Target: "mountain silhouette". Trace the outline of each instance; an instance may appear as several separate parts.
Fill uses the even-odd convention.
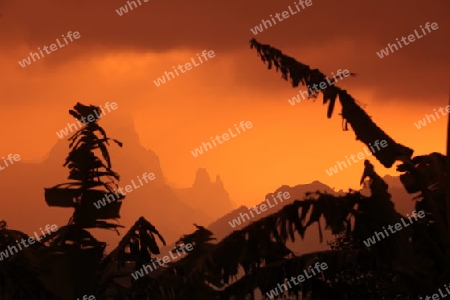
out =
[[[104,117],[101,121],[103,127],[113,136],[118,138],[123,144],[122,149],[113,145],[109,148],[114,170],[121,174],[119,187],[124,187],[144,173],[154,173],[156,178],[126,194],[126,205],[122,206],[120,224],[128,228],[142,215],[149,219],[156,225],[168,242],[177,240],[183,233],[192,231],[192,223],[208,224],[215,219],[215,213],[207,214],[204,209],[198,209],[207,198],[224,201],[223,209],[231,207],[227,192],[223,188],[221,181],[219,183],[202,185],[203,179],[198,179],[192,188],[175,190],[168,184],[160,164],[158,156],[151,150],[147,150],[141,145],[131,117],[118,115],[113,118]],[[44,187],[51,187],[58,183],[65,182],[68,175],[67,169],[62,167],[69,148],[68,136],[62,139],[57,138],[56,144],[52,147],[47,156],[41,163],[29,163],[21,161],[0,173],[0,188],[3,192],[2,205],[3,218],[12,226],[30,234],[46,224],[52,224],[63,225],[67,223],[73,211],[57,207],[48,207],[44,199]],[[110,245],[116,245],[120,238],[115,232],[94,229],[93,233],[106,241]],[[191,199],[197,195],[204,195],[198,203]],[[21,183],[26,184],[26,188],[20,188]],[[186,194],[184,198],[179,194]]]
[[[211,181],[210,176],[205,168],[199,168],[196,173],[195,179],[192,187],[188,188],[175,189],[176,194],[185,202],[190,204],[194,208],[211,217],[211,221],[221,217],[236,207],[236,205],[230,200],[228,192],[225,189],[222,181],[217,174],[215,182]]]
[[[330,187],[316,180],[308,184],[300,184],[293,187],[285,185],[281,186],[273,192],[267,194],[265,198],[270,200],[280,192],[289,192],[290,198],[272,208],[258,214],[254,213],[254,218],[245,221],[233,228],[229,222],[240,217],[241,214],[248,213],[249,207],[243,205],[227,213],[210,224],[207,228],[213,232],[218,242],[235,230],[241,229],[253,222],[280,210],[284,206],[294,202],[296,200],[300,200],[304,199],[307,193],[313,193],[318,191],[336,196],[345,192],[343,191],[337,192]],[[388,190],[395,202],[397,211],[405,215],[414,210],[414,204],[412,200],[413,196],[407,193],[401,184],[399,177],[386,175],[383,179],[389,186]],[[332,240],[333,236],[330,231],[323,231],[324,242],[320,244],[319,236],[312,231],[306,232],[308,243],[301,242],[297,243],[287,243],[287,246],[298,254],[302,254],[317,251],[322,251],[328,249],[327,245],[324,241]],[[262,204],[267,203],[265,199],[256,205],[259,207]],[[363,194],[367,193],[365,186],[361,191]]]

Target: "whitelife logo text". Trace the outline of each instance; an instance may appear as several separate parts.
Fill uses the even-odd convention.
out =
[[[69,134],[69,128],[71,133],[80,129],[84,126],[83,125],[87,125],[88,123],[93,122],[98,118],[104,117],[105,113],[105,112],[101,105],[99,108],[101,112],[100,116],[97,111],[98,110],[94,110],[94,114],[91,114],[86,117],[81,117],[81,120],[83,123],[82,125],[79,120],[77,120],[77,124],[73,123],[67,123],[67,127],[66,127],[58,132],[56,132],[56,135],[61,139]],[[112,102],[111,105],[109,101],[105,105],[106,108],[109,114],[112,108],[114,110],[118,108],[118,106],[116,102]]]
[[[259,205],[261,212],[258,211],[258,207],[254,206],[253,208],[248,210],[252,217],[250,218],[250,216],[246,213],[240,213],[240,215],[238,218],[231,220],[233,221],[228,222],[232,228],[234,228],[239,225],[241,224],[241,220],[242,218],[242,223],[246,222],[244,216],[246,216],[248,221],[250,221],[250,219],[255,217],[253,214],[254,213],[250,210],[254,210],[258,215],[267,210],[266,203],[265,205],[264,203]],[[289,192],[284,192],[283,194],[280,190],[277,194],[277,198],[279,199],[281,204],[283,201],[282,197],[286,200],[290,198],[291,197]],[[272,197],[275,203],[274,205],[271,205],[269,199],[266,199],[266,202],[269,207],[270,208],[275,207],[278,203],[275,197],[272,194]]]
[[[175,75],[170,71],[168,72],[166,71],[163,76],[154,80],[153,81],[158,88],[161,84],[165,84],[166,82],[166,77],[170,82],[171,78],[168,76],[171,75],[175,80]],[[188,62],[184,64],[184,68],[187,70],[183,70],[183,65],[179,64],[177,68],[182,73],[186,73],[187,71],[192,69],[192,65]],[[209,56],[209,58],[214,58],[215,54],[213,50],[211,50],[206,53],[207,49],[202,52],[202,57],[207,61]],[[197,52],[197,56],[200,62],[200,64],[196,64],[194,58],[191,58],[192,64],[193,62],[194,67],[201,65],[203,62],[198,53]],[[177,76],[181,75],[177,71],[175,66],[173,66],[174,71],[177,75]]]
[[[342,164],[346,169],[348,165],[344,162],[337,161],[337,165],[334,166],[327,170],[325,170],[328,175],[332,177],[333,173],[338,173],[338,166],[343,171]],[[356,155],[350,155],[350,156],[354,163],[356,163],[360,160],[364,160],[365,156],[363,152],[358,152],[358,154]],[[382,148],[384,148],[388,145],[386,140],[381,140],[383,141],[376,140],[374,144],[378,151],[381,151],[380,144]],[[369,146],[372,151],[371,153],[366,147],[364,147],[364,151],[367,156],[371,156],[376,151],[372,146],[369,142]],[[350,159],[346,155],[345,157],[350,167],[351,165]],[[358,159],[357,161],[355,158],[356,156]]]
[[[169,251],[170,257],[166,254],[162,259],[156,258],[152,259],[151,266],[150,264],[144,265],[143,266],[140,270],[138,270],[131,274],[132,277],[136,280],[139,278],[144,276],[144,270],[146,275],[147,274],[149,273],[148,269],[151,272],[157,269],[159,267],[155,264],[155,260],[157,262],[159,266],[163,266],[171,261],[171,257],[173,261],[174,260],[182,256],[182,254],[186,254],[186,252],[184,248],[185,247],[188,252],[193,250],[193,246],[190,242],[185,245],[183,244],[171,251]],[[177,256],[173,256],[172,254],[174,250],[175,250],[178,255]],[[179,251],[180,250],[184,253],[180,253]]]
[[[132,3],[137,9],[138,5],[136,3],[136,1],[139,3],[139,7],[140,6],[142,5],[141,0],[132,1],[127,1],[127,5],[125,5],[116,10],[117,14],[120,16],[121,16],[126,13],[128,13],[128,8],[129,7],[131,11],[133,10]],[[142,0],[145,3],[149,2],[149,0]],[[128,5],[128,7],[126,6]]]
[[[316,262],[314,266],[310,265],[309,268],[310,273],[307,272],[307,270],[303,270],[304,276],[301,274],[296,277],[292,276],[290,280],[287,279],[287,278],[283,281],[287,283],[286,284],[278,284],[276,288],[271,290],[270,291],[266,293],[266,296],[271,299],[275,298],[277,296],[281,296],[284,292],[288,290],[288,289],[286,285],[287,284],[291,289],[292,287],[289,281],[290,281],[294,284],[297,285],[303,282],[307,279],[309,279],[315,276],[328,269],[328,265],[327,264],[323,262],[323,263]],[[279,288],[280,292],[277,292]],[[297,279],[298,281],[295,280]]]
[[[119,191],[120,195],[115,191],[114,190],[115,195],[115,197],[113,193],[105,193],[103,198],[93,203],[96,208],[99,209],[102,207],[106,206],[106,201],[109,203],[113,202],[123,197],[128,193],[132,192],[134,186],[134,189],[137,189],[144,185],[142,181],[141,180],[140,176],[137,176],[138,182],[139,180],[140,185],[136,185],[134,181],[135,180],[131,180],[132,185],[130,184],[126,186],[125,187],[126,192],[124,192],[122,187],[118,187],[118,193]],[[143,173],[142,178],[145,182],[146,183],[155,179],[155,174],[153,173]]]
[[[346,69],[342,71],[339,69],[336,74],[336,76],[333,71],[332,73],[333,79],[330,81],[328,77],[325,77],[326,82],[324,81],[323,81],[318,84],[313,84],[312,87],[308,85],[307,87],[308,91],[299,91],[299,94],[291,99],[288,99],[288,102],[293,106],[297,103],[301,103],[301,100],[309,99],[311,95],[318,93],[323,90],[330,86],[334,85],[337,81],[340,81],[335,77],[339,76],[340,80],[344,79],[346,77],[351,76],[355,76],[355,74],[350,72]],[[301,95],[302,99],[299,99]],[[342,76],[343,74],[344,78]]]
[[[416,40],[416,36],[418,40],[419,39],[426,35],[428,35],[427,34],[421,24],[420,27],[422,30],[423,36],[420,35],[417,31],[418,30],[414,30],[415,35],[413,34],[408,35],[408,39],[409,43],[407,42],[405,37],[403,35],[401,39],[405,46],[408,45]],[[388,43],[388,47],[387,47],[379,52],[375,52],[380,58],[381,59],[384,57],[390,55],[389,50],[390,50],[392,54],[394,52],[393,48],[397,51],[399,50],[396,44],[392,44]],[[438,30],[438,24],[434,21],[431,25],[428,21],[425,25],[425,27],[429,33],[431,32],[430,27],[434,30]],[[399,47],[402,48],[402,44],[400,42],[398,38],[396,38]]]
[[[297,2],[294,2],[295,7],[298,8],[296,12],[292,10],[291,6],[288,6],[289,10],[289,13],[287,10],[282,12],[280,15],[280,13],[276,13],[275,16],[279,22],[280,22],[294,15],[308,7],[312,5],[312,0],[308,0],[304,1],[303,0],[299,0],[297,5]],[[263,19],[261,24],[253,28],[249,30],[255,35],[264,31],[263,26],[264,24],[265,29],[269,29],[268,28],[266,24],[269,24],[271,28],[272,27],[272,23],[268,20]],[[270,17],[274,25],[277,24],[273,16],[271,14]],[[301,10],[299,6],[298,7],[299,4],[302,8]],[[306,7],[305,6],[306,3]],[[280,17],[281,14],[281,18]]]
[[[436,120],[435,116],[431,114],[432,115],[425,114],[425,118],[421,120],[420,120],[416,123],[414,123],[417,129],[422,129],[420,128],[427,126],[427,120],[429,125],[431,122],[430,118],[431,119],[434,121],[436,121]],[[445,110],[441,107],[438,109],[442,116],[446,116],[448,112],[449,114],[450,112],[450,105],[445,106]],[[436,109],[433,109],[438,120],[440,117]]]
[[[209,146],[211,150],[213,148],[210,142],[203,142],[200,148],[196,148],[193,152],[192,150],[191,153],[194,157],[196,157],[201,154],[203,154],[203,150],[208,151],[207,145],[208,146]],[[217,147],[215,140],[220,144],[221,144],[225,141],[229,140],[230,136],[229,137],[228,133],[224,133],[220,136],[218,135],[217,134],[215,138],[211,137],[210,138],[215,147]],[[244,133],[246,131],[245,128],[250,129],[251,129],[253,125],[250,121],[246,121],[244,125],[244,121],[241,121],[239,126],[240,126]],[[237,132],[237,133],[238,134],[234,135],[230,127],[228,130],[232,138],[237,136],[241,133],[239,129],[235,123],[234,125]],[[222,137],[223,141],[222,142],[221,138]]]
[[[19,250],[14,246],[9,245],[5,251],[0,252],[0,261],[7,258],[11,255],[18,253],[21,250],[23,250],[21,244],[22,244],[24,248],[28,247],[33,244],[37,241],[39,241],[46,236],[51,234],[57,231],[58,229],[57,225],[55,224],[51,225],[51,227],[48,223],[45,227],[46,232],[45,234],[41,227],[40,230],[42,234],[43,234],[40,239],[37,232],[34,232],[35,240],[32,236],[27,239],[21,239],[21,241],[16,240],[17,246]],[[13,254],[13,250],[15,251]]]
[[[69,44],[69,43],[64,35],[62,35],[65,44],[61,44],[58,37],[56,40],[59,47],[58,48],[56,44],[51,44],[50,47],[44,46],[42,51],[40,47],[38,47],[38,49],[39,53],[35,53],[31,52],[29,56],[21,61],[18,62],[21,67],[25,69],[26,66],[31,64],[31,59],[32,59],[34,63],[36,61],[35,57],[37,57],[37,59],[42,59],[40,58],[45,56],[44,55],[43,50],[44,50],[46,54],[50,54],[65,46]],[[79,39],[81,37],[79,32],[77,31],[76,31],[72,34],[71,30],[67,33],[67,37],[72,43],[74,38],[75,39]],[[50,51],[47,49],[50,48]],[[41,55],[38,54],[40,53]]]
[[[407,216],[409,220],[409,224],[406,223],[402,217],[401,219],[402,224],[397,223],[392,226],[393,225],[388,225],[388,227],[389,231],[393,234],[398,231],[408,226],[413,223],[412,216],[417,222],[418,220],[417,215],[421,218],[425,218],[425,212],[423,211],[419,211],[416,215],[416,211],[414,211],[413,210],[411,218],[407,213]],[[389,236],[389,234],[385,226],[382,226],[383,230],[386,235],[385,237],[382,232],[375,232],[375,233],[372,237],[367,239],[363,241],[366,247],[369,247],[377,242],[377,240],[380,241],[385,238]],[[402,228],[403,223],[404,227]]]
[[[4,157],[2,157],[4,165],[4,168],[0,162],[0,171],[3,170],[9,166],[14,164],[13,159],[16,162],[20,161],[21,158],[19,154],[9,154],[6,160]],[[8,164],[7,160],[9,160],[10,163]]]

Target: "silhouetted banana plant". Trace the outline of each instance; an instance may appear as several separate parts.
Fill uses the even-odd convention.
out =
[[[404,161],[408,161],[413,154],[413,150],[409,148],[397,143],[375,124],[367,114],[355,101],[347,92],[334,85],[328,85],[325,89],[321,90],[324,104],[329,103],[327,115],[330,118],[334,109],[335,102],[338,97],[342,107],[342,117],[344,121],[344,129],[347,130],[347,123],[349,123],[356,135],[356,138],[368,146],[377,140],[381,141],[386,140],[387,146],[373,154],[384,166],[390,168],[396,160]],[[305,86],[319,85],[322,82],[326,82],[326,76],[317,69],[312,69],[307,65],[301,63],[291,57],[284,54],[279,50],[268,45],[262,44],[253,39],[250,42],[251,48],[255,48],[262,61],[268,65],[268,69],[271,69],[274,65],[276,70],[281,72],[283,80],[290,81],[293,87],[298,87],[299,83]],[[309,96],[316,99],[317,95],[315,92]]]
[[[413,250],[411,238],[416,231],[407,227],[396,234],[395,239],[388,238],[377,243],[369,249],[363,245],[362,241],[372,236],[375,231],[381,232],[383,227],[400,222],[401,215],[396,212],[385,182],[373,171],[373,166],[365,164],[371,170],[364,173],[370,179],[371,197],[366,197],[357,192],[353,191],[341,197],[319,193],[311,194],[302,201],[297,200],[283,207],[280,211],[254,222],[242,229],[235,231],[221,241],[202,258],[198,258],[199,266],[188,275],[200,282],[201,277],[207,285],[221,291],[221,299],[228,299],[233,296],[237,299],[244,299],[258,289],[264,294],[283,282],[285,278],[297,276],[315,262],[326,262],[329,268],[320,276],[291,289],[287,293],[293,295],[300,293],[304,296],[315,294],[316,299],[330,299],[330,295],[336,295],[336,291],[343,286],[328,283],[336,279],[336,275],[347,270],[349,265],[361,265],[368,274],[372,271],[377,274],[389,273],[399,277],[398,281],[403,283],[410,288],[412,293],[424,292],[419,284],[415,287],[410,283],[422,280],[426,266]],[[330,250],[297,256],[285,246],[288,241],[294,241],[299,237],[304,240],[306,230],[313,225],[317,225],[319,235],[322,240],[322,223],[335,234],[345,231],[355,237],[355,249]],[[220,277],[220,285],[206,279],[215,275]]]
[[[151,297],[159,296],[159,299],[176,299],[180,300],[201,299],[216,299],[218,292],[213,289],[210,282],[220,285],[220,275],[210,272],[213,263],[209,254],[216,245],[210,242],[214,240],[212,232],[202,226],[195,225],[197,229],[194,233],[182,236],[176,243],[172,253],[187,253],[176,261],[169,262],[167,267],[163,267],[160,272],[154,272],[155,274],[149,278],[143,279],[140,283],[136,282],[136,287],[143,286],[144,281],[153,287]],[[192,249],[186,251],[181,249],[186,249],[188,244],[192,245]],[[155,294],[155,290],[161,291]]]
[[[388,298],[400,295],[418,295],[431,294],[450,280],[450,206],[445,199],[450,167],[446,162],[449,158],[437,153],[411,158],[412,150],[396,143],[378,128],[346,92],[332,85],[324,91],[324,103],[331,102],[327,113],[330,118],[337,95],[343,107],[343,118],[351,124],[358,138],[367,144],[374,138],[389,140],[395,147],[377,158],[388,167],[397,159],[405,161],[397,169],[402,173],[401,180],[409,193],[420,192],[416,200],[416,210],[425,210],[425,218],[367,248],[362,242],[386,226],[399,223],[402,216],[395,211],[387,186],[367,160],[361,182],[369,177],[371,196],[365,196],[353,190],[343,196],[335,196],[318,192],[308,194],[305,199],[294,201],[277,212],[252,223],[240,230],[236,230],[217,244],[212,244],[212,232],[201,226],[192,234],[183,236],[176,245],[191,243],[195,246],[186,256],[133,282],[131,287],[122,286],[115,280],[122,275],[131,276],[124,266],[134,263],[134,270],[151,261],[152,256],[160,253],[155,237],[166,243],[156,228],[142,217],[133,225],[116,248],[99,264],[106,244],[96,240],[85,228],[93,227],[112,228],[119,226],[98,220],[118,217],[119,206],[114,213],[96,212],[92,202],[100,199],[106,193],[113,193],[119,176],[113,171],[106,146],[110,140],[95,120],[71,136],[71,150],[64,165],[70,168],[69,182],[46,190],[46,201],[50,206],[75,207],[75,213],[69,225],[61,227],[56,233],[42,239],[42,243],[27,249],[13,258],[2,262],[7,267],[0,269],[0,297],[11,296],[29,299],[51,299],[31,271],[50,262],[66,268],[55,276],[40,280],[55,295],[53,288],[62,290],[60,297],[97,293],[104,298],[110,295],[124,299],[241,299],[254,298],[255,290],[260,290],[263,295],[293,276],[297,276],[315,262],[327,262],[328,270],[288,290],[285,294],[321,299],[378,299],[383,296]],[[252,46],[256,47],[263,61],[280,68],[285,79],[289,75],[295,87],[300,83],[311,85],[325,79],[323,74],[284,55],[280,51],[252,40]],[[296,255],[286,246],[287,242],[305,238],[305,231],[316,225],[321,242],[323,229],[329,229],[333,233],[351,236],[351,241],[328,251]],[[0,223],[0,253],[22,235],[7,230],[6,222]],[[98,112],[98,107],[78,104],[69,113],[80,120]],[[26,277],[25,273],[31,276],[20,282],[10,279]],[[67,293],[61,286],[72,288]],[[94,152],[99,151],[101,159]],[[30,292],[22,290],[28,287]]]
[[[114,195],[114,190],[120,177],[117,173],[113,171],[107,146],[111,140],[120,146],[123,144],[118,141],[108,138],[103,128],[97,124],[100,114],[100,108],[92,105],[88,106],[78,103],[68,112],[75,118],[84,123],[83,127],[76,132],[69,138],[70,144],[70,151],[63,166],[68,167],[70,171],[68,176],[69,182],[45,189],[45,200],[49,206],[73,207],[75,210],[67,226],[63,226],[57,231],[45,237],[42,241],[48,246],[48,250],[53,256],[50,260],[54,269],[58,270],[63,266],[57,277],[50,277],[43,280],[46,286],[50,286],[57,297],[70,297],[75,298],[93,294],[99,285],[98,268],[102,259],[106,243],[98,241],[85,228],[96,228],[115,229],[123,226],[113,223],[109,223],[103,220],[120,218],[119,212],[124,196],[115,194],[116,201],[97,208],[94,203],[102,199],[109,193]]]
[[[115,249],[104,258],[99,268],[99,283],[97,293],[102,298],[108,298],[108,295],[120,296],[120,299],[135,299],[139,298],[146,299],[151,296],[157,299],[155,296],[161,292],[158,283],[150,278],[140,278],[137,280],[133,279],[129,271],[141,269],[143,265],[151,263],[154,255],[160,254],[160,250],[156,241],[156,236],[166,246],[165,240],[155,227],[143,217],[140,217],[124,236]],[[131,288],[123,285],[122,284],[124,278],[128,282],[132,282]]]
[[[70,171],[68,179],[73,181],[66,183],[60,184],[45,190],[46,201],[51,206],[74,207],[75,211],[70,223],[85,228],[95,227],[106,228],[115,228],[120,226],[118,225],[99,220],[103,219],[112,219],[120,217],[119,212],[124,196],[115,193],[115,188],[118,187],[116,182],[120,179],[119,175],[113,171],[109,154],[107,147],[111,140],[121,147],[122,143],[114,139],[108,138],[103,128],[97,124],[100,109],[96,106],[86,106],[78,102],[69,113],[78,120],[84,123],[84,126],[76,132],[69,138],[71,151],[69,153],[63,166],[68,167]],[[93,203],[105,197],[108,193],[118,200],[96,209]],[[96,153],[101,154],[100,158]]]
[[[381,130],[361,108],[357,105],[355,100],[345,91],[332,84],[322,91],[324,104],[329,103],[327,116],[331,117],[335,101],[338,96],[342,107],[342,116],[347,130],[346,122],[350,123],[358,139],[367,145],[377,140],[386,140],[388,144],[387,148],[375,152],[374,156],[386,167],[391,167],[396,160],[404,162],[396,170],[404,173],[400,177],[403,184],[409,193],[421,192],[416,199],[416,210],[424,210],[427,217],[413,226],[414,230],[411,249],[420,264],[417,269],[414,276],[408,275],[409,283],[413,282],[412,289],[419,293],[433,293],[437,288],[450,280],[450,204],[450,133],[450,117],[448,122],[447,141],[447,157],[437,153],[412,158],[413,150],[395,142]],[[325,80],[325,75],[318,70],[309,67],[284,54],[279,50],[268,45],[261,44],[253,38],[250,42],[251,48],[255,47],[263,62],[268,64],[269,70],[273,66],[282,73],[282,78],[291,81],[293,88],[301,84],[311,86]],[[318,95],[314,94],[310,96],[314,98]],[[404,240],[398,243],[404,245]]]

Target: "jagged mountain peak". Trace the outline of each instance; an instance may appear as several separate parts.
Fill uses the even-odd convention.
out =
[[[235,207],[234,203],[230,200],[228,192],[226,191],[222,180],[219,175],[216,175],[215,181],[213,182],[208,172],[205,168],[198,168],[196,174],[192,188],[188,189],[177,189],[177,195],[183,200],[199,210],[210,216],[213,220],[221,216],[231,210]]]
[[[212,184],[212,182],[209,174],[205,168],[198,168],[196,173],[193,185],[193,187],[199,186],[210,185]]]
[[[219,175],[216,176],[215,184],[218,188],[223,189],[224,189],[224,186],[222,181]]]

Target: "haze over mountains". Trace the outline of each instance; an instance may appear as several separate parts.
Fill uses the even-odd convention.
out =
[[[111,142],[109,149],[113,170],[121,175],[119,187],[123,187],[129,184],[144,173],[155,173],[155,179],[127,193],[120,212],[121,217],[120,224],[128,228],[141,216],[145,216],[162,234],[166,241],[170,242],[179,238],[181,234],[191,232],[195,230],[193,223],[207,225],[224,213],[234,208],[232,203],[219,178],[214,183],[210,181],[208,173],[203,169],[199,169],[192,188],[175,189],[168,185],[157,155],[152,151],[141,146],[131,117],[115,117],[113,122],[106,118],[99,123],[105,129],[109,137],[117,139],[124,143],[122,148]],[[60,227],[67,223],[73,211],[69,208],[48,207],[44,199],[44,188],[48,188],[60,183],[67,182],[68,169],[62,166],[69,151],[69,144],[67,137],[60,140],[55,135],[56,143],[45,160],[40,163],[31,163],[19,162],[0,172],[0,188],[3,192],[1,201],[2,207],[2,214],[0,218],[6,220],[9,227],[30,234],[46,224],[56,224]],[[114,246],[121,237],[112,231],[100,230],[92,230],[93,234],[98,238]],[[206,203],[215,203],[209,208]],[[121,229],[122,234],[126,231]]]
[[[319,191],[334,194],[334,190],[318,181],[292,187],[282,186],[273,192],[274,196],[279,192],[289,192],[290,198],[234,228],[230,227],[230,222],[241,214],[249,211],[245,206],[238,207],[231,200],[218,174],[213,182],[205,168],[198,168],[191,187],[183,188],[172,188],[165,176],[156,153],[141,146],[131,117],[116,118],[113,123],[106,118],[100,123],[110,136],[123,142],[122,148],[112,143],[109,149],[114,170],[121,175],[120,187],[124,187],[143,173],[155,173],[155,179],[127,194],[122,206],[120,224],[128,228],[142,215],[157,228],[170,245],[182,235],[195,231],[194,223],[207,227],[213,232],[218,240],[250,223],[279,210],[285,205],[304,198],[305,193]],[[0,219],[5,219],[8,223],[9,228],[22,231],[30,235],[46,224],[56,224],[60,227],[67,223],[72,213],[72,209],[48,207],[44,199],[44,189],[67,181],[68,169],[62,166],[68,153],[69,142],[65,138],[57,141],[45,160],[40,163],[29,163],[19,162],[0,172],[0,181],[2,212]],[[412,212],[413,202],[408,200],[413,197],[406,194],[397,177],[386,176],[386,179],[398,207],[398,211],[405,214]],[[93,230],[93,234],[100,240],[106,241],[113,248],[126,230],[120,229],[121,235],[105,230]],[[318,243],[317,233],[313,230],[307,236],[307,246],[303,245],[301,251],[310,252]],[[325,233],[325,240],[332,238]],[[272,192],[265,197],[271,199]],[[320,248],[327,246],[323,243]],[[261,204],[266,200],[261,199]]]
[[[225,190],[224,185],[218,174],[215,180],[216,181],[212,182],[206,168],[199,168],[196,173],[195,179],[191,188],[181,188],[175,190],[177,196],[184,201],[196,209],[207,215],[212,220],[216,220],[236,207],[236,204],[230,200],[228,192]]]
[[[265,199],[261,201],[257,206],[263,203],[268,199],[272,199],[272,195],[275,196],[280,192],[288,192],[292,196],[287,200],[285,200],[274,207],[270,208],[258,215],[254,213],[255,217],[245,221],[233,228],[230,223],[239,218],[241,214],[248,213],[249,207],[245,206],[241,206],[220,218],[207,227],[214,233],[217,240],[221,240],[235,230],[241,229],[253,222],[280,210],[284,206],[289,204],[295,201],[304,199],[306,193],[312,193],[318,191],[334,195],[344,194],[344,191],[335,192],[332,188],[318,181],[313,181],[312,183],[306,184],[302,184],[292,187],[284,185],[273,192],[266,195]],[[399,177],[385,176],[383,178],[389,186],[389,191],[395,204],[396,210],[403,215],[410,214],[414,209],[414,203],[412,199],[415,195],[409,195],[405,190],[401,184]],[[298,254],[329,249],[325,241],[334,239],[331,232],[327,230],[323,231],[323,243],[320,242],[315,226],[306,231],[305,236],[305,242],[303,243],[298,240],[294,243],[288,243],[287,246]],[[365,188],[360,191],[367,196],[370,192]]]

